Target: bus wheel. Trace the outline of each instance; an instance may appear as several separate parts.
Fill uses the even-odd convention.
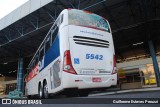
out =
[[[49,97],[48,92],[48,86],[46,81],[44,84],[43,91],[45,100],[46,99]]]
[[[41,100],[43,98],[43,94],[42,85],[40,84],[38,88],[38,96]]]

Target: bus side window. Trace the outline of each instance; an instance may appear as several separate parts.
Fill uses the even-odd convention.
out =
[[[58,16],[57,23],[58,28],[59,27],[63,21],[63,13],[62,16],[61,14],[59,18]]]
[[[44,55],[44,47],[42,47],[39,52],[39,61],[41,61]]]
[[[60,24],[60,16],[57,20],[56,24],[59,28]]]
[[[58,34],[58,27],[56,27],[53,31],[51,35],[52,37],[52,41],[51,42],[53,43],[55,38]]]
[[[63,17],[64,15],[62,13],[61,18],[61,24],[63,21]]]
[[[30,67],[31,69],[30,70],[34,69],[33,68],[33,62],[32,62]]]
[[[32,70],[34,68],[35,64],[35,58],[33,61],[33,67]]]
[[[50,40],[51,42],[51,38],[50,35],[49,35],[46,40],[45,45],[45,54],[47,52],[50,47],[50,43],[51,43]]]
[[[28,68],[27,69],[29,73],[31,70],[31,65],[30,64]]]

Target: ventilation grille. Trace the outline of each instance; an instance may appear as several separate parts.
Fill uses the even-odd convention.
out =
[[[109,42],[108,41],[99,39],[87,37],[78,36],[74,36],[73,39],[75,42],[77,44],[90,46],[97,47],[109,48]]]

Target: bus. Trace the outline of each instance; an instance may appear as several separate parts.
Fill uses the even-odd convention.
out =
[[[90,12],[81,10],[73,9],[64,9],[60,14],[52,26],[44,39],[30,62],[28,66],[28,71],[25,77],[25,93],[28,98],[34,95],[38,95],[40,99],[41,98],[48,98],[51,94],[53,95],[62,92],[67,96],[87,96],[92,89],[96,89],[109,87],[117,85],[117,73],[115,55],[112,33],[108,22],[105,18]]]

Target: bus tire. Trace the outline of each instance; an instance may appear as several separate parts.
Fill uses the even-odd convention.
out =
[[[47,82],[44,82],[43,89],[44,98],[46,99],[49,98],[48,91],[48,87]]]
[[[27,98],[30,99],[33,97],[31,95],[27,95]]]
[[[38,91],[38,95],[39,99],[42,99],[43,97],[43,91],[42,86],[43,85],[39,84]]]

